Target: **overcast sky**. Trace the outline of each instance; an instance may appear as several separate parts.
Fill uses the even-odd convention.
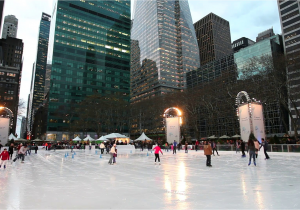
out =
[[[233,41],[241,37],[247,37],[255,41],[257,34],[263,31],[273,27],[275,33],[281,34],[280,22],[278,13],[277,2],[276,0],[189,0],[193,22],[197,21],[209,13],[212,12],[230,22],[231,36],[231,40]],[[32,64],[35,62],[36,54],[39,24],[42,12],[47,13],[51,15],[52,11],[52,6],[53,0],[5,0],[4,16],[11,14],[16,16],[19,20],[17,38],[22,39],[24,43],[24,51],[23,56],[24,60],[23,67],[23,72],[21,86],[20,98],[27,102],[27,100],[30,88],[32,69]]]

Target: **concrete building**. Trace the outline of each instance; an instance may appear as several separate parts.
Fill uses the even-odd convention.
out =
[[[13,15],[8,15],[6,16],[5,16],[3,25],[2,34],[2,38],[6,39],[8,37],[17,38],[18,23],[18,19]]]

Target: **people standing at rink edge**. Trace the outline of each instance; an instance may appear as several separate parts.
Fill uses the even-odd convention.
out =
[[[212,148],[210,144],[211,143],[207,141],[204,146],[204,156],[205,154],[207,158],[206,162],[206,166],[211,167],[212,167],[211,162]]]

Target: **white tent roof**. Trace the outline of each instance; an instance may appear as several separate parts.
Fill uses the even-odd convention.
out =
[[[105,136],[103,137],[107,139],[122,138],[129,138],[127,136],[117,133],[113,133],[109,134]]]
[[[107,139],[103,136],[102,136],[98,139],[97,140],[105,141],[103,140],[109,140]]]
[[[87,141],[87,140],[91,141],[96,140],[91,137],[90,136],[89,134],[84,140]]]
[[[221,139],[226,139],[231,138],[229,136],[225,135],[224,135],[219,138]]]
[[[81,141],[81,140],[78,136],[74,139],[72,140],[74,141]]]
[[[140,141],[145,140],[153,140],[149,138],[145,135],[144,131],[141,136],[137,139],[134,141],[137,141],[142,140]]]
[[[33,140],[31,141],[44,141],[42,140],[37,138]]]
[[[11,133],[8,138],[9,140],[14,139],[12,140],[17,140],[18,138]]]
[[[209,137],[207,138],[209,139],[216,139],[218,138],[214,135]]]
[[[234,136],[231,137],[233,138],[240,138],[242,136],[238,135],[234,135]]]

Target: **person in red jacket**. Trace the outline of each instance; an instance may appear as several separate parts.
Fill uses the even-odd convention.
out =
[[[0,167],[1,169],[3,163],[4,166],[4,170],[6,167],[6,163],[8,159],[9,161],[9,154],[6,148],[4,150],[0,155],[1,159],[0,160]]]
[[[155,165],[156,163],[157,158],[160,166],[160,162],[159,153],[160,151],[163,156],[163,153],[160,147],[158,146],[160,145],[155,145],[157,146],[153,148],[155,149],[153,149],[155,154]]]

